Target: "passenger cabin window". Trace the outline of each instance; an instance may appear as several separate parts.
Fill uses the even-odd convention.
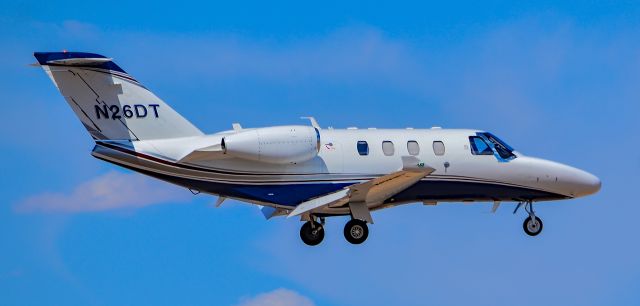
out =
[[[437,156],[441,156],[445,154],[445,146],[443,142],[441,141],[434,141],[433,144],[433,150],[435,155]]]
[[[382,145],[382,149],[385,156],[390,156],[394,155],[394,146],[393,142],[389,141],[383,141]]]
[[[469,137],[471,147],[471,151],[473,155],[493,155],[493,152],[489,145],[480,137],[476,136],[473,136]]]
[[[412,155],[418,155],[420,150],[419,145],[416,141],[408,141],[407,144],[407,149],[409,154]]]
[[[359,155],[365,156],[369,154],[369,150],[368,143],[365,141],[358,141],[357,144],[357,148]]]

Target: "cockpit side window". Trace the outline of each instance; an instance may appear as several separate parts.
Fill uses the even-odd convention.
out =
[[[469,137],[471,147],[471,151],[473,155],[493,155],[493,152],[489,145],[480,137],[476,136],[473,136]]]
[[[478,135],[482,136],[491,143],[491,144],[500,157],[507,160],[515,158],[517,156],[513,153],[514,149],[494,135],[490,133],[481,133]]]

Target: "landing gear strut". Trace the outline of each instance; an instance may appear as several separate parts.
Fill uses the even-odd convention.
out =
[[[525,202],[525,211],[530,215],[524,220],[523,227],[526,234],[530,236],[537,236],[541,232],[543,228],[543,224],[540,218],[537,217],[533,209],[533,205],[532,201]]]
[[[300,236],[303,242],[308,245],[313,246],[320,244],[323,240],[324,236],[324,230],[323,225],[313,220],[312,221],[308,221],[304,223],[300,230]]]
[[[352,219],[346,223],[344,229],[344,233],[345,239],[349,242],[353,244],[361,244],[367,239],[368,235],[368,227],[365,221],[360,220],[356,219]]]

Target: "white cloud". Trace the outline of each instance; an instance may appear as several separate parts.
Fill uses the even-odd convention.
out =
[[[18,203],[14,208],[20,212],[58,212],[67,213],[90,212],[130,208],[137,208],[164,203],[188,200],[189,193],[169,184],[158,181],[136,173],[123,173],[112,171],[80,184],[70,193],[47,192],[30,196]]]
[[[284,288],[280,288],[270,292],[263,293],[251,298],[243,299],[237,306],[311,306],[316,305],[309,298],[305,297],[294,291]]]

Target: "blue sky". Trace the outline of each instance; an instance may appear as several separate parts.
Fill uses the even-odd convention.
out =
[[[537,1],[529,3],[461,1],[443,3],[297,2],[162,2],[109,3],[88,1],[31,3],[20,1],[3,4],[0,20],[2,114],[0,144],[3,204],[0,208],[0,305],[261,305],[462,305],[635,305],[640,298],[640,257],[635,224],[640,209],[631,191],[638,189],[640,113],[640,6],[631,1]],[[369,240],[359,247],[346,244],[341,233],[345,218],[328,219],[326,242],[312,249],[298,241],[299,221],[280,219],[265,221],[255,207],[231,201],[213,209],[214,197],[192,196],[187,191],[122,170],[90,157],[92,141],[44,73],[30,66],[33,51],[57,51],[62,49],[106,54],[205,132],[229,129],[233,121],[249,126],[304,123],[298,117],[313,114],[323,126],[480,128],[492,131],[523,153],[573,165],[598,175],[604,183],[601,192],[589,198],[539,205],[538,212],[545,222],[545,231],[534,240],[521,232],[522,214],[513,216],[509,205],[490,215],[490,204],[448,204],[431,207],[412,205],[376,213]],[[77,191],[88,187],[95,192],[89,195]]]

